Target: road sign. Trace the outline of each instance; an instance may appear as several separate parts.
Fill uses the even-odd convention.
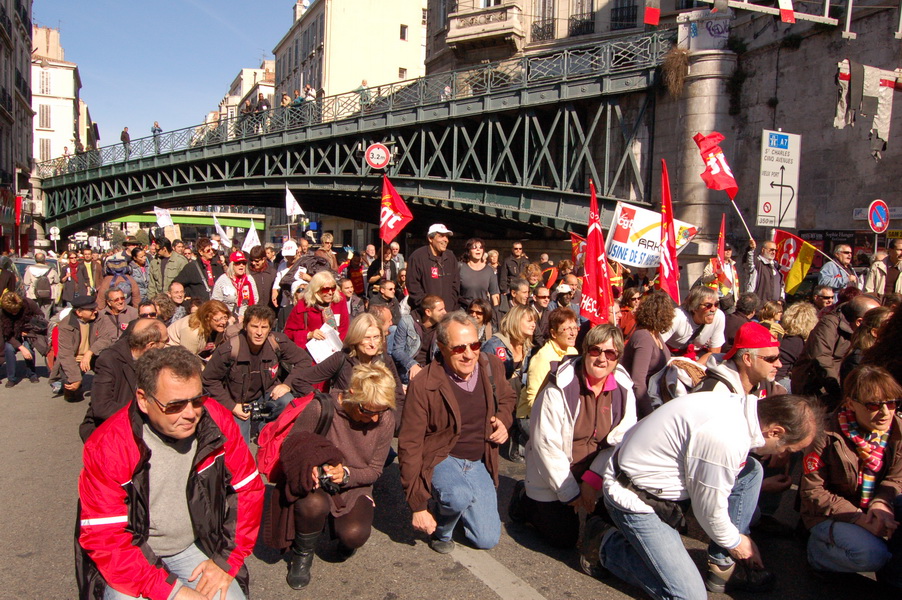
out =
[[[885,201],[876,198],[869,206],[868,211],[868,223],[874,233],[879,234],[885,232],[889,226],[889,209]]]
[[[383,169],[390,163],[391,153],[386,145],[379,143],[374,143],[367,148],[365,152],[365,159],[368,165],[374,169]]]
[[[89,236],[88,236],[87,232],[77,232],[72,236],[74,240],[79,242],[83,242],[87,241]]]
[[[58,227],[54,226],[49,229],[49,233],[52,235],[59,236],[60,234],[60,230]]]
[[[60,240],[60,236],[57,234],[51,233],[49,237],[50,240],[52,241],[56,241]]]
[[[759,178],[758,203],[756,225],[763,226],[789,228],[796,228],[801,136],[777,131],[762,130],[762,145]]]

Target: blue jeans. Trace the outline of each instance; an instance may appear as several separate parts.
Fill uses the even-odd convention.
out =
[[[195,589],[201,578],[196,579],[192,582],[187,581],[195,568],[209,558],[194,544],[193,544],[181,552],[173,556],[161,558],[163,562],[171,573],[175,574],[183,585]],[[215,595],[213,600],[245,600],[245,596],[237,582],[233,581],[228,589],[227,598],[221,599],[219,594]],[[119,592],[108,586],[104,594],[104,600],[130,600],[136,598]]]
[[[276,399],[271,399],[265,394],[255,401],[263,405],[270,411],[271,417],[267,419],[268,422],[275,420],[295,397],[291,391]],[[252,428],[255,426],[251,419],[243,420],[233,415],[244,441],[249,445],[251,440]],[[262,424],[257,424],[258,431],[262,428]]]
[[[642,589],[655,598],[706,599],[706,588],[677,531],[663,522],[653,513],[632,513],[621,510],[605,499],[607,509],[617,529],[610,532],[603,541],[600,552],[600,563],[619,578]],[[731,521],[742,534],[748,534],[752,517],[755,511],[762,478],[761,464],[749,456],[744,468],[740,471],[728,500],[728,511]],[[708,547],[709,561],[722,565],[730,565],[734,561],[725,549],[712,543]]]
[[[17,354],[17,349],[7,342],[5,345],[5,351],[6,371],[8,380],[16,380]],[[32,354],[32,360],[25,360],[25,377],[29,378],[35,375],[35,365],[33,346],[26,340],[23,344]]]
[[[459,520],[463,521],[465,536],[476,548],[489,549],[497,545],[500,538],[501,524],[497,506],[497,493],[491,476],[482,462],[470,461],[449,456],[435,467],[432,479],[433,496],[438,506],[436,518],[437,526],[433,535],[436,539],[444,541],[451,540],[454,528]]]
[[[809,562],[814,569],[835,572],[878,572],[878,579],[897,587],[902,587],[902,575],[896,563],[902,561],[902,535],[897,531],[889,542],[872,534],[861,527],[852,523],[825,520],[811,528],[807,551]],[[894,505],[896,521],[902,518],[902,495],[895,499]],[[895,556],[896,559],[890,569],[895,572],[880,572]]]

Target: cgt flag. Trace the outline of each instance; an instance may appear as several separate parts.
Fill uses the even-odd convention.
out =
[[[679,279],[674,222],[669,180],[666,161],[662,158],[662,202],[659,275],[659,285],[678,305],[680,304]]]
[[[383,182],[380,217],[380,237],[386,244],[390,244],[394,239],[413,218],[412,214],[403,200],[393,186],[387,176],[383,176]]]
[[[582,297],[580,305],[580,315],[588,319],[594,325],[609,322],[613,303],[608,265],[594,183],[590,180],[590,191],[591,195],[588,233],[586,241],[585,272],[582,289]]]
[[[738,193],[738,186],[719,144],[725,137],[718,132],[714,131],[707,136],[697,133],[693,139],[699,148],[702,159],[705,163],[707,169],[700,175],[709,189],[726,191],[732,201]]]
[[[792,234],[779,229],[775,231],[774,242],[777,246],[777,250],[775,259],[784,277],[784,286],[787,294],[795,293],[810,269],[816,250],[814,246]]]
[[[582,265],[584,261],[585,255],[586,239],[578,235],[571,232],[571,259],[576,269]]]

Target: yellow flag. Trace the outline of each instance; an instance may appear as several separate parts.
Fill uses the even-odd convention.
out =
[[[814,246],[806,242],[803,242],[799,251],[797,259],[792,266],[786,276],[785,283],[785,289],[787,294],[794,294],[806,276],[812,264],[816,250]]]

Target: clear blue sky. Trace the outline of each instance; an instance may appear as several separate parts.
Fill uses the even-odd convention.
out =
[[[271,51],[292,24],[293,0],[34,0],[32,17],[39,26],[59,28],[66,60],[77,63],[82,81],[81,98],[88,103],[92,118],[99,126],[102,146],[118,143],[122,127],[128,126],[132,139],[148,136],[155,119],[165,131],[201,124],[206,113],[216,108],[241,68],[258,67],[264,58],[273,59]]]

